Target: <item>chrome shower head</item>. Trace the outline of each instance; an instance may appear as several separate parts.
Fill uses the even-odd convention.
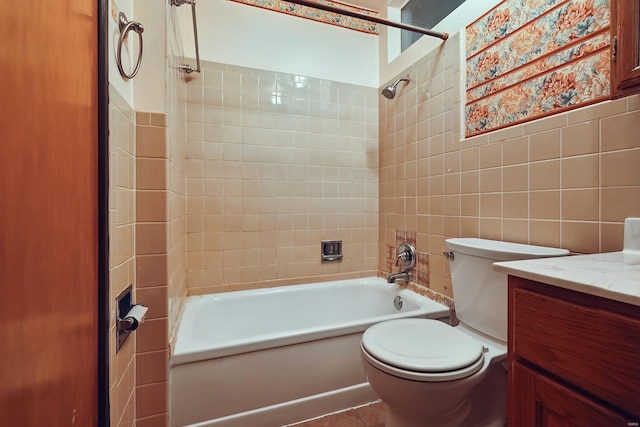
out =
[[[381,93],[385,97],[389,99],[393,99],[395,97],[396,93],[396,88],[398,84],[402,81],[409,83],[411,79],[411,75],[407,75],[406,78],[401,78],[397,80],[392,84],[384,88]]]

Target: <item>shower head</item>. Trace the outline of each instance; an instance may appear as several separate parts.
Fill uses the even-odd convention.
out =
[[[411,79],[411,75],[407,75],[405,78],[401,78],[397,80],[392,84],[384,88],[381,93],[385,97],[389,99],[393,99],[395,97],[396,93],[396,88],[398,84],[402,81],[409,83]]]

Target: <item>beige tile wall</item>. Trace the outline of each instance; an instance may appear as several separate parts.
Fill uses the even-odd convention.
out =
[[[187,175],[187,261],[189,292],[193,294],[351,277],[375,274],[377,266],[378,194],[377,93],[374,89],[285,74],[204,62],[202,74],[188,84],[187,95],[188,140],[184,147]],[[320,263],[320,244],[323,239],[342,239],[344,258],[341,263]]]
[[[138,301],[150,307],[146,320],[137,331],[136,412],[137,425],[160,427],[168,425],[168,415],[169,360],[187,290],[186,278],[186,177],[184,169],[183,148],[186,135],[185,110],[186,106],[185,97],[186,84],[183,74],[177,72],[175,55],[169,58],[168,108],[169,114],[136,113],[137,158],[136,162],[137,190],[136,194],[137,208],[136,238]]]
[[[602,103],[464,140],[460,136],[461,106],[459,36],[453,36],[443,49],[420,60],[407,71],[415,77],[393,102],[380,98],[380,269],[385,271],[384,255],[387,245],[395,245],[395,230],[417,231],[417,249],[430,253],[430,289],[452,296],[448,263],[442,255],[445,239],[451,237],[477,237],[568,248],[572,252],[589,253],[621,250],[624,217],[640,216],[640,121],[640,97],[636,96]]]
[[[183,151],[186,140],[186,90],[187,84],[182,73],[178,71],[177,65],[178,59],[172,54],[169,59],[168,82],[168,95],[167,160],[166,168],[168,197],[167,202],[168,215],[167,256],[168,289],[169,305],[169,345],[173,347],[182,310],[187,293],[187,273],[186,194],[186,164]],[[171,13],[175,13],[174,7]]]
[[[136,346],[135,339],[129,339],[116,355],[115,335],[116,313],[115,298],[130,284],[135,284],[135,155],[134,114],[132,109],[111,85],[109,91],[109,126],[110,130],[109,143],[109,178],[110,182],[109,195],[109,243],[110,331],[110,417],[112,426],[131,426],[135,424],[135,406],[136,362],[135,358]]]
[[[168,425],[168,387],[170,350],[179,322],[180,310],[186,296],[186,181],[181,149],[185,134],[184,113],[179,114],[180,105],[185,106],[184,96],[175,98],[174,121],[168,122],[166,114],[134,112],[116,91],[112,89],[110,109],[110,228],[111,349],[111,426],[146,425],[159,427]],[[133,301],[149,307],[145,320],[116,356],[115,351],[115,297],[129,284],[133,284]]]
[[[145,320],[135,332],[136,344],[136,414],[137,422],[147,422],[152,418],[158,426],[167,425],[168,413],[169,341],[169,297],[168,243],[169,215],[168,167],[170,162],[168,158],[166,118],[165,114],[155,114],[136,112],[136,298],[137,302],[149,307]],[[165,394],[159,393],[164,388]]]
[[[112,263],[125,263],[127,269],[115,276],[120,290],[120,282],[134,283],[134,301],[149,307],[145,320],[117,356],[113,356],[111,366],[113,382],[111,425],[168,426],[168,412],[169,360],[186,294],[186,179],[182,149],[186,139],[186,85],[183,74],[177,70],[175,52],[181,50],[175,31],[175,13],[172,8],[168,22],[170,28],[168,72],[168,114],[135,112],[135,136],[133,111],[127,106],[127,133],[117,139],[126,147],[116,152],[121,156],[111,160],[111,199],[120,202],[126,189],[127,224],[121,224],[123,214],[118,208],[111,216]],[[112,134],[125,121],[114,111],[110,111],[113,118],[110,128]],[[113,185],[115,173],[118,179],[117,187]],[[116,92],[112,99],[121,99]],[[126,179],[126,185],[120,183]]]

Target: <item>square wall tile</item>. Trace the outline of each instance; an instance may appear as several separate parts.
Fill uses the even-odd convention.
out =
[[[610,151],[640,147],[640,142],[637,137],[640,133],[640,112],[637,111],[629,113],[605,118],[601,120],[601,151]]]
[[[168,413],[168,388],[166,382],[160,382],[151,384],[136,386],[136,392],[135,409],[137,417],[142,418],[160,414]]]
[[[565,158],[561,160],[562,178],[562,188],[593,188],[598,186],[599,176],[599,155],[590,155],[575,157]]]
[[[599,120],[593,120],[588,122],[569,126],[561,130],[562,134],[562,156],[565,157],[588,154],[598,153],[599,149]]]
[[[529,195],[529,206],[530,218],[538,220],[541,219],[551,219],[560,220],[560,191],[532,191]]]
[[[543,160],[556,159],[560,157],[561,147],[561,135],[560,130],[556,129],[550,131],[538,133],[530,136],[529,139],[529,158],[531,162]]]
[[[550,161],[545,161],[530,163],[529,168],[529,181],[531,190],[543,190],[560,189],[560,160],[548,160]]]
[[[583,222],[563,221],[561,227],[562,238],[561,247],[569,250],[572,252],[590,254],[599,252],[599,224],[596,222]]]
[[[600,184],[602,187],[621,186],[632,186],[637,185],[640,181],[640,153],[640,149],[633,149],[629,150],[614,151],[601,154],[601,173]]]
[[[563,190],[561,193],[561,200],[562,220],[585,221],[599,221],[600,190],[596,188],[592,189]]]

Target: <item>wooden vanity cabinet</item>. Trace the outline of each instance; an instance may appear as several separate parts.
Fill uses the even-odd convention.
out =
[[[509,276],[509,335],[508,339],[509,381],[509,427],[529,427],[590,426],[597,427],[620,426],[637,426],[640,421],[640,307],[511,276]]]

